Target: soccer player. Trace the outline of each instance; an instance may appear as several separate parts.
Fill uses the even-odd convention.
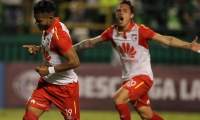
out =
[[[34,13],[35,23],[38,27],[43,32],[41,40],[41,46],[31,45],[23,45],[24,48],[28,48],[28,52],[33,55],[41,51],[43,58],[43,65],[36,67],[35,70],[39,73],[41,77],[39,79],[37,87],[33,92],[30,98],[28,99],[27,104],[26,111],[23,117],[23,120],[38,120],[39,118],[45,111],[49,111],[52,103],[59,109],[65,120],[80,120],[79,95],[79,91],[78,78],[76,74],[73,69],[79,66],[80,62],[78,57],[75,51],[72,46],[72,40],[70,36],[69,32],[67,28],[64,24],[59,21],[59,18],[55,17],[55,13],[56,7],[52,1],[48,0],[41,0],[35,4],[33,9]]]
[[[140,116],[142,120],[163,120],[163,118],[157,114],[151,109],[149,97],[148,92],[152,86],[153,82],[153,75],[151,67],[148,40],[151,40],[169,46],[182,48],[191,50],[195,52],[200,52],[200,44],[197,43],[197,36],[193,42],[189,43],[181,40],[177,38],[170,36],[165,36],[157,33],[152,30],[144,25],[137,24],[132,20],[134,16],[134,6],[132,6],[130,1],[126,0],[122,0],[118,5],[116,13],[117,24],[113,25],[106,30],[100,35],[96,37],[89,39],[84,40],[78,43],[73,46],[76,51],[80,51],[84,49],[90,48],[96,45],[99,45],[105,42],[111,42],[113,46],[120,56],[122,69],[122,74],[123,84],[116,93],[113,98],[116,108],[119,113],[121,120],[131,120],[131,116],[130,111],[127,105],[129,101],[133,106]]]

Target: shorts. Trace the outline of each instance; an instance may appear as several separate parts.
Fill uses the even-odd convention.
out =
[[[153,85],[153,81],[148,77],[150,76],[142,75],[138,75],[140,76],[136,76],[129,80],[124,82],[122,87],[128,90],[129,91],[129,95],[130,101],[134,106],[134,108],[138,109],[139,108],[142,106],[150,106],[149,95],[148,97],[148,92],[152,86]]]
[[[31,96],[27,102],[27,105],[30,106],[47,111],[49,111],[52,103],[59,109],[66,120],[71,119],[69,120],[73,119],[80,120],[80,115],[79,96],[79,84],[74,82],[75,83],[70,83],[66,85],[59,85],[51,84],[40,78],[37,88],[34,90]]]

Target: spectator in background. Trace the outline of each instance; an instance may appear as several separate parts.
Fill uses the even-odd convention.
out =
[[[112,12],[112,23],[113,23],[117,22],[115,20],[115,8],[119,2],[119,0],[111,0],[113,1],[109,0],[111,1],[107,0],[99,0],[99,3],[101,6],[110,7],[110,9]],[[102,22],[104,22],[106,18],[105,17],[105,11],[101,9],[100,11],[102,15],[102,20],[101,18]]]
[[[1,2],[4,6],[3,11],[4,9],[3,16],[3,20],[2,20],[4,24],[4,32],[8,34],[16,34],[17,32],[17,28],[18,26],[23,24],[24,20],[23,22],[23,16],[24,18],[23,14],[21,5],[22,5],[23,0],[1,0]]]
[[[182,3],[180,7],[179,15],[183,25],[186,25],[186,28],[183,29],[187,29],[186,35],[187,33],[188,38],[192,39],[193,38],[200,32],[199,30],[200,30],[199,28],[200,24],[200,0],[191,0],[183,1],[185,0],[180,0],[180,3]]]
[[[86,2],[83,0],[72,0],[70,3],[70,7],[71,5],[70,10],[71,13],[69,14],[71,14],[70,21],[75,22],[85,22],[85,17],[84,19],[85,15],[85,9],[83,8],[80,9],[79,7],[80,7]]]
[[[85,17],[87,18],[87,22],[96,23],[102,23],[101,18],[102,20],[101,15],[99,11],[99,8],[94,8],[96,9],[86,9],[86,12]],[[99,4],[100,0],[86,0],[86,4],[88,4],[90,6],[99,6],[100,2]],[[96,36],[97,35],[101,32],[103,31],[99,30],[89,30],[89,36],[92,37]]]
[[[3,12],[3,8],[1,7],[3,7],[1,1],[0,2],[0,26],[2,26],[2,22],[3,16],[2,17]],[[2,29],[1,27],[0,30],[0,34],[2,30]]]
[[[96,9],[87,9],[85,13],[85,17],[87,18],[87,22],[100,23],[104,24],[105,22],[106,24],[106,18],[107,20],[106,16],[107,12],[106,14],[107,11],[103,8],[98,8]],[[92,6],[92,5],[96,6],[109,7],[107,8],[111,10],[111,22],[113,23],[115,21],[114,16],[114,9],[117,4],[120,1],[118,0],[85,0],[85,3]],[[89,33],[90,36],[92,37],[96,36],[102,32],[102,30],[90,30]]]
[[[186,0],[180,0],[176,1],[176,3],[178,7],[178,16],[180,20],[180,21],[183,25],[184,21],[182,15],[183,15],[185,4],[186,6]]]
[[[140,0],[142,1],[142,5],[144,10],[144,14],[143,19],[145,20],[144,23],[144,24],[148,25],[158,32],[162,34],[166,34],[167,32],[167,23],[168,9],[174,2],[174,0]],[[154,23],[151,21],[155,21],[156,22],[154,26],[152,23]]]
[[[72,24],[75,23],[83,23],[87,21],[86,12],[87,8],[86,10],[83,6],[87,3],[85,3],[85,0],[70,0],[72,1],[68,1],[69,5],[70,7],[65,11],[69,11],[66,13],[67,19],[66,17],[66,22],[71,22]],[[82,27],[74,27],[70,29],[71,31],[71,36],[72,38],[75,42],[76,43],[80,41],[80,40],[88,37],[89,36],[89,32],[88,28]],[[68,2],[67,1],[63,1],[66,2]]]

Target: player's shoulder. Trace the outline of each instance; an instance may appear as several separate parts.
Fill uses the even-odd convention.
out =
[[[57,26],[57,30],[59,35],[66,34],[67,33],[68,35],[69,31],[67,27],[64,23],[60,22]]]
[[[67,29],[66,25],[64,23],[60,22],[56,25],[58,29],[59,30],[61,31]]]
[[[111,31],[115,29],[117,29],[118,25],[116,24],[115,24],[111,25],[111,26],[106,29],[110,31]]]
[[[141,24],[135,23],[135,26],[139,27],[141,29],[149,29],[149,27],[144,24]]]
[[[62,23],[62,22],[58,22],[60,23],[58,24],[54,27],[54,32],[53,33],[54,35],[53,36],[55,40],[59,40],[69,38],[70,39],[71,38],[69,32],[69,31],[65,25],[65,24]]]
[[[114,29],[118,27],[117,24],[114,24],[112,25],[107,29]]]
[[[105,30],[107,32],[111,32],[118,27],[116,26],[118,25],[113,24],[115,25],[112,25]]]

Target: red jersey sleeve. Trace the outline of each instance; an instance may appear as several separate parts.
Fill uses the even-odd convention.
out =
[[[144,25],[140,25],[140,31],[139,32],[141,36],[145,39],[150,40],[148,39],[152,39],[152,38],[155,34],[155,32],[148,27],[147,27]]]
[[[58,32],[53,35],[54,40],[53,44],[54,42],[54,47],[56,48],[56,52],[57,51],[63,55],[64,54],[69,51],[72,47],[72,40],[70,36],[68,35],[69,34],[63,31],[60,31]]]
[[[101,34],[101,38],[106,41],[112,40],[113,38],[112,37],[114,26],[111,26],[111,27],[107,29]]]

